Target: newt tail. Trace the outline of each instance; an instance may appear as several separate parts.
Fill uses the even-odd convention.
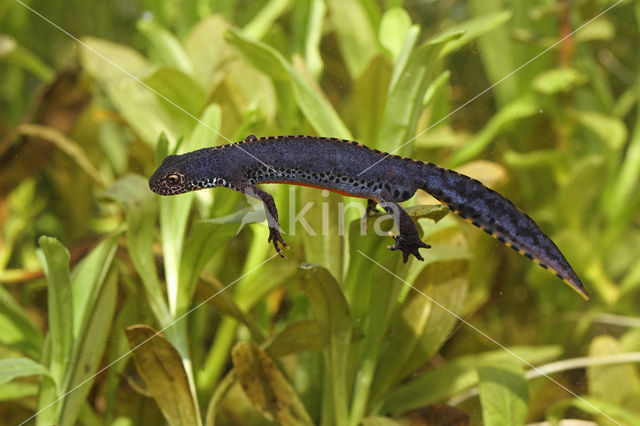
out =
[[[395,243],[388,249],[401,251],[405,263],[412,254],[419,260],[423,259],[418,249],[431,247],[420,239],[415,224],[407,213],[398,203],[410,199],[418,188],[428,192],[458,215],[557,276],[585,298],[589,297],[578,277],[558,248],[542,231],[534,221],[507,199],[476,180],[433,164],[381,152],[354,141],[308,136],[279,136],[258,138],[252,135],[239,142],[166,157],[149,181],[150,188],[160,195],[173,195],[201,189],[223,186],[261,200],[264,205],[270,232],[269,238],[278,253],[282,255],[280,246],[287,247],[279,232],[278,213],[272,196],[256,186],[263,183],[283,183],[321,188],[351,196],[368,199],[367,213],[378,203],[394,219],[400,235],[393,236]]]

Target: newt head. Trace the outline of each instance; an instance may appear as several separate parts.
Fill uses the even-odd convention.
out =
[[[149,186],[152,191],[161,195],[173,195],[180,194],[201,189],[214,187],[223,184],[221,179],[212,176],[210,168],[197,167],[200,161],[194,161],[194,155],[196,152],[180,155],[170,155],[165,158],[162,163],[149,179]]]

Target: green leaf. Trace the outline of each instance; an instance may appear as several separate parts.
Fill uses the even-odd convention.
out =
[[[92,385],[94,378],[91,378],[97,369],[104,354],[104,350],[111,330],[109,326],[112,322],[115,311],[118,283],[117,275],[114,271],[108,278],[102,277],[99,284],[95,288],[95,294],[91,303],[87,306],[89,310],[83,319],[82,333],[77,338],[78,344],[74,351],[66,386],[71,392],[65,398],[60,418],[60,425],[72,425],[76,424]],[[76,284],[81,285],[87,283],[79,280]]]
[[[304,59],[310,72],[317,81],[321,75],[324,65],[320,52],[320,46],[322,38],[324,19],[326,11],[326,6],[324,1],[320,0],[310,0],[309,10],[307,20],[303,25],[303,29],[305,33],[303,38],[304,46]]]
[[[182,123],[184,128],[189,129],[198,124],[196,120],[185,113],[185,111],[193,116],[199,115],[204,107],[207,99],[207,95],[200,85],[190,76],[179,69],[167,66],[158,66],[153,68],[151,72],[143,77],[143,81],[155,91],[159,93],[172,102],[170,103],[163,99],[160,101],[163,106],[173,117],[176,123]]]
[[[451,27],[446,31],[463,31],[464,33],[460,38],[450,41],[445,45],[440,53],[440,57],[446,56],[463,46],[472,41],[499,27],[511,19],[513,15],[511,11],[506,10],[500,12],[488,13],[477,18],[471,19]]]
[[[376,147],[384,151],[391,152],[402,146],[410,139],[415,129],[417,120],[422,111],[422,101],[426,90],[431,82],[437,56],[444,44],[461,36],[460,32],[441,34],[429,40],[415,50],[400,72],[394,69],[394,75],[387,101],[381,125],[378,134]],[[410,146],[405,146],[397,152],[401,155],[410,153]]]
[[[584,74],[576,69],[570,68],[559,68],[545,71],[537,76],[532,83],[533,87],[539,92],[547,95],[551,95],[559,93],[567,93],[579,86],[584,84],[588,81],[588,77]]]
[[[291,82],[295,98],[299,107],[318,134],[351,139],[351,134],[322,91],[317,86],[313,79],[308,73],[304,64],[299,57],[295,57],[293,66],[288,63],[278,51],[266,44],[252,40],[237,30],[230,29],[227,34],[227,41],[239,50],[242,55],[256,68],[270,76],[273,80]]]
[[[179,132],[177,126],[166,109],[162,105],[162,101],[150,89],[134,79],[139,79],[147,74],[150,66],[144,57],[131,48],[103,40],[88,37],[82,39],[83,44],[79,54],[83,66],[104,89],[117,110],[125,119],[131,128],[146,142],[151,146],[155,145],[161,132],[167,134],[170,140],[176,140]]]
[[[294,94],[299,107],[318,134],[331,136],[346,139],[352,139],[351,133],[339,116],[329,101],[324,93],[314,82],[313,78],[308,73],[304,64],[298,56],[294,57],[293,67],[289,67]]]
[[[222,113],[220,105],[213,103],[208,105],[199,120],[207,125],[206,126],[199,122],[195,126],[186,144],[181,147],[181,152],[188,152],[206,147],[215,146],[217,145],[218,134],[212,130],[220,131],[220,127],[222,122]]]
[[[459,315],[467,294],[468,280],[468,260],[457,260],[433,261],[429,255],[424,261],[433,263],[427,264],[413,285],[424,294],[410,290],[389,330],[389,337],[386,343],[386,350],[382,355],[373,388],[380,393],[413,372],[431,358],[449,336],[458,319],[442,307]],[[438,305],[423,295],[425,294],[435,300]],[[461,251],[459,256],[464,257],[465,253]]]
[[[261,349],[256,346],[246,342],[238,342],[232,349],[232,360],[235,373],[247,397],[258,410],[268,419],[287,426],[302,425],[313,425],[312,421],[304,406],[290,384],[271,358]]]
[[[258,69],[277,81],[289,81],[289,65],[279,52],[269,45],[253,40],[245,35],[240,31],[231,27],[227,32],[225,37],[226,41],[232,45],[251,63]]]
[[[379,52],[377,38],[372,24],[368,17],[364,8],[361,2],[357,0],[328,0],[327,2],[329,13],[329,17],[336,33],[339,48],[346,66],[352,79],[356,80],[368,64]]]
[[[217,71],[221,64],[225,63],[229,59],[232,54],[231,50],[225,40],[225,35],[230,25],[226,20],[219,15],[214,15],[206,18],[197,23],[191,30],[184,43],[184,47],[189,57],[192,64],[193,72],[192,77],[204,88],[208,91],[220,77],[221,73]]]
[[[18,44],[14,38],[4,34],[0,34],[0,60],[4,62],[9,63],[14,67],[19,67],[31,73],[36,76],[42,81],[46,83],[51,83],[55,77],[55,71],[48,65],[36,54],[23,46]]]
[[[325,268],[309,264],[302,264],[300,268],[302,286],[306,293],[311,307],[319,326],[324,344],[324,356],[326,369],[330,386],[327,397],[331,399],[334,424],[340,425],[346,424],[348,399],[346,377],[347,359],[351,340],[352,324],[348,304],[337,282]]]
[[[447,163],[448,167],[452,168],[457,167],[475,158],[481,154],[497,136],[501,132],[508,126],[522,119],[533,116],[539,112],[539,105],[532,97],[526,96],[517,99],[500,109],[480,131],[450,157]]]
[[[199,298],[205,300],[218,310],[222,314],[230,316],[246,326],[251,334],[252,338],[259,343],[264,342],[265,338],[262,332],[257,326],[251,316],[246,314],[238,305],[234,299],[234,296],[229,292],[225,291],[225,287],[219,281],[212,279],[202,280],[204,284],[199,285],[196,291]]]
[[[558,421],[562,419],[562,413],[572,406],[586,413],[596,416],[601,416],[600,419],[606,419],[611,424],[611,418],[619,424],[636,425],[640,424],[640,416],[630,411],[608,402],[599,400],[595,398],[585,397],[581,397],[558,403],[550,410],[547,417],[551,420]],[[604,412],[607,417],[603,417]]]
[[[50,368],[51,376],[58,386],[62,385],[70,356],[73,343],[72,329],[74,324],[69,264],[69,253],[66,249],[56,238],[42,236],[37,240],[41,249],[41,263],[47,279],[48,299],[48,315],[49,331],[51,342],[51,359]]]
[[[177,312],[183,312],[188,308],[197,283],[198,277],[205,265],[210,260],[214,253],[227,243],[235,234],[237,227],[237,220],[244,212],[238,214],[214,219],[210,219],[197,222],[193,227],[185,244],[180,263],[179,284],[180,289],[178,294],[179,298],[177,302]]]
[[[88,319],[92,314],[102,289],[103,284],[114,258],[120,232],[117,233],[103,241],[75,266],[71,276],[72,286],[73,316],[78,321],[74,321],[73,334],[75,339],[78,339],[82,329],[86,327]]]
[[[291,5],[289,0],[270,0],[265,6],[261,8],[257,15],[243,28],[243,33],[248,37],[257,40],[262,39],[265,35],[273,26],[276,20],[289,9]]]
[[[29,397],[37,396],[38,390],[38,385],[34,383],[22,382],[11,382],[0,386],[0,402],[11,401]]]
[[[264,348],[269,355],[276,358],[295,353],[321,350],[323,347],[323,342],[318,323],[316,320],[304,320],[287,325],[283,330],[272,337]]]
[[[185,73],[190,74],[193,72],[190,60],[179,41],[168,30],[161,26],[158,22],[149,20],[142,19],[137,22],[137,29],[146,37],[150,44],[151,52],[160,62],[167,64],[180,70]]]
[[[625,123],[619,118],[591,111],[576,111],[576,117],[579,122],[597,135],[603,144],[612,150],[620,150],[624,145],[627,139],[628,135],[627,129]]]
[[[387,51],[390,55],[393,62],[397,59],[400,54],[412,23],[409,15],[402,7],[394,7],[386,10],[382,17],[379,29],[379,37],[380,43]]]
[[[33,357],[39,357],[43,346],[43,337],[40,331],[32,321],[22,306],[17,302],[13,298],[3,286],[0,286],[0,329],[3,331],[0,334],[0,342],[9,347],[14,347]]]
[[[3,385],[11,381],[16,378],[38,375],[49,375],[49,372],[47,368],[41,364],[29,358],[6,358],[0,360],[0,385]]]
[[[493,365],[508,362],[521,362],[510,353],[501,349],[494,351],[486,352],[472,356],[464,356],[453,360],[443,365],[427,371],[415,379],[398,386],[387,395],[381,407],[382,411],[397,414],[441,401],[465,390],[477,384],[478,380],[477,367],[489,363]],[[543,346],[525,347],[511,347],[510,350],[528,363],[534,365],[541,363],[559,356],[562,352],[562,346]]]
[[[155,260],[152,249],[155,232],[155,220],[157,207],[154,199],[155,195],[149,190],[147,180],[140,175],[128,175],[121,178],[103,193],[103,197],[118,202],[123,208],[126,215],[127,229],[126,233],[127,245],[130,256],[144,286],[148,302],[157,320],[162,327],[170,322],[169,310],[165,301],[155,266]]]
[[[483,424],[488,426],[497,425],[524,425],[528,411],[529,390],[528,385],[523,373],[521,365],[514,363],[504,362],[498,365],[484,365],[478,367],[479,387],[479,394],[482,410]]]
[[[126,328],[126,334],[132,351],[132,356],[137,370],[144,381],[147,389],[153,397],[169,425],[192,425],[196,426],[201,424],[199,414],[196,410],[195,402],[192,398],[186,372],[179,354],[172,344],[163,336],[157,333],[150,327],[143,325],[137,325]]]
[[[595,399],[615,405],[640,415],[640,411],[635,401],[640,400],[640,379],[636,367],[630,364],[591,366],[587,367],[587,374],[589,394]],[[624,352],[617,340],[611,336],[602,335],[594,338],[590,345],[589,352],[589,356],[598,356],[618,354]]]

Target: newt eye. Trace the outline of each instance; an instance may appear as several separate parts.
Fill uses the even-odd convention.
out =
[[[180,181],[180,175],[176,174],[172,174],[167,177],[167,179],[168,183],[172,185],[178,184]]]

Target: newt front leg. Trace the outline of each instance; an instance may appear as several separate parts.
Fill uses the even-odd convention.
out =
[[[268,226],[270,232],[268,242],[273,242],[276,251],[280,257],[285,258],[284,254],[283,254],[279,245],[280,243],[284,248],[288,249],[289,247],[283,239],[280,233],[280,228],[278,220],[278,212],[272,195],[254,186],[248,186],[243,189],[244,194],[248,195],[263,202],[267,219]]]

